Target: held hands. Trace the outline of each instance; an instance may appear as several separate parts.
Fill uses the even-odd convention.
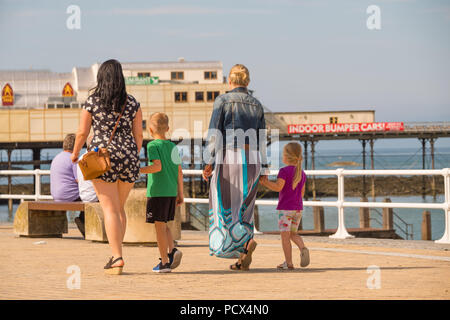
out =
[[[202,176],[205,181],[208,181],[209,178],[212,174],[212,166],[208,164],[209,165],[206,165],[203,171]]]
[[[259,181],[261,185],[265,186],[265,185],[268,181],[268,177],[265,175],[261,175],[259,179]]]

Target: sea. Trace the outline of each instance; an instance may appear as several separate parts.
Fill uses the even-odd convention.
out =
[[[315,162],[315,169],[319,170],[334,169],[341,167],[347,169],[363,169],[363,158],[361,145],[337,141],[324,143],[320,142],[316,145]],[[419,144],[406,144],[397,139],[397,143],[385,143],[374,148],[374,169],[422,169],[423,165],[422,156],[422,149]],[[396,231],[401,237],[406,238],[406,224],[410,235],[408,239],[421,240],[422,209],[395,209],[394,223]],[[277,213],[274,206],[259,206],[259,231],[274,231],[278,230]],[[435,145],[435,169],[450,168],[450,145],[447,140],[444,145]],[[441,238],[444,232],[444,210],[431,209],[432,241]],[[390,196],[392,202],[435,203],[444,202],[444,194],[438,194],[435,199],[431,196],[424,197],[420,195],[408,196]],[[347,228],[359,228],[359,208],[345,208],[345,223]],[[281,161],[281,151],[284,143],[280,143],[280,148],[276,145],[268,150],[269,159],[273,169],[277,169],[283,165]],[[325,229],[337,228],[337,208],[325,207]],[[0,223],[9,224],[13,222],[14,213],[19,204],[14,204],[13,213],[9,213],[7,205],[0,204]],[[313,229],[313,218],[312,207],[305,207],[303,213],[303,229]],[[28,150],[14,150],[12,154],[12,161],[23,161],[32,160],[32,153]],[[371,209],[371,227],[381,227],[381,209]],[[61,150],[51,149],[41,149],[41,160],[51,160]],[[33,183],[33,176],[16,176],[12,178],[13,184],[22,184]],[[429,145],[426,150],[425,169],[431,169],[431,159]],[[369,148],[366,147],[366,168],[371,169]],[[32,165],[15,165],[13,169],[32,169]],[[181,147],[180,152],[183,160],[187,157],[189,150]],[[6,152],[1,150],[0,155],[0,161],[7,162]],[[6,185],[8,180],[6,176],[0,176],[0,185]],[[324,197],[319,199],[323,201],[336,201],[336,197]],[[307,169],[311,169],[312,160],[310,154],[307,160],[308,165]],[[44,175],[41,179],[42,183],[49,183],[49,177]],[[369,198],[370,201],[384,201],[384,197]],[[345,197],[346,201],[360,201],[355,197]],[[41,169],[49,169],[50,165],[42,165]],[[74,213],[69,213],[69,220],[73,219]],[[195,157],[199,158],[199,150],[195,151]],[[145,157],[142,150],[141,158]],[[188,168],[187,163],[182,166]],[[197,170],[201,165],[196,165]]]

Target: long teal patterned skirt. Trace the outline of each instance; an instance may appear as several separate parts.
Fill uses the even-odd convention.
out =
[[[254,211],[258,182],[261,171],[260,155],[258,151],[250,151],[242,149],[229,149],[219,152],[216,156],[216,166],[211,180],[209,198],[209,241],[210,255],[214,255],[222,258],[239,258],[239,256],[244,250],[245,243],[249,240],[253,238],[254,228]],[[218,163],[217,159],[223,159],[222,163]]]

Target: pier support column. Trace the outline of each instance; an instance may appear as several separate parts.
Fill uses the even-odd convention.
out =
[[[311,169],[314,170],[315,170],[315,143],[316,143],[313,139],[311,142],[311,165],[312,165]],[[316,192],[315,181],[315,177],[313,174],[312,179],[312,188],[313,200],[316,200]]]
[[[431,240],[431,215],[430,211],[423,211],[422,218],[422,240]]]
[[[12,218],[13,210],[13,201],[12,199],[8,199],[8,212],[9,220],[13,219]],[[11,156],[13,150],[11,149],[7,149],[7,156],[8,166],[8,170],[11,170],[12,168]],[[8,193],[11,194],[12,194],[12,176],[10,175],[8,175]]]
[[[314,228],[315,231],[321,233],[325,230],[324,213],[324,207],[318,207],[314,206],[313,208]]]
[[[391,208],[383,208],[382,215],[383,229],[387,230],[391,230],[394,229],[393,216],[393,209]],[[390,198],[386,198],[385,197],[384,202],[392,202]]]
[[[33,148],[32,150],[33,168],[34,169],[41,169],[40,164],[41,156],[40,158],[41,152],[41,148]],[[36,178],[37,177],[33,176],[34,186],[35,189],[36,187],[36,182],[37,184]]]
[[[307,170],[308,168],[308,141],[305,140],[304,143],[304,169]]]
[[[369,208],[361,207],[359,208],[360,224],[360,228],[364,229],[365,228],[370,228],[370,215]],[[368,202],[368,200],[366,197],[362,197],[364,198],[361,198],[361,202]]]
[[[195,167],[194,150],[195,146],[195,142],[193,138],[190,141],[190,163],[189,167],[190,169],[194,169]],[[195,197],[195,193],[193,180],[193,176],[191,175],[190,174],[189,181],[189,195],[192,199],[193,198]]]
[[[374,170],[374,139],[370,139],[370,150],[371,166],[371,170]],[[376,200],[375,189],[375,177],[373,174],[371,177],[371,193],[372,201],[374,201]]]
[[[419,138],[420,142],[421,140],[422,148],[422,169],[425,170],[426,168],[426,138]],[[425,176],[422,176],[422,198],[425,199],[426,195],[426,183]]]
[[[207,193],[207,182],[202,178],[200,178],[200,183],[201,189],[200,191],[203,195]],[[202,145],[201,152],[202,154],[204,149],[205,150],[206,141],[203,138],[202,140]],[[200,164],[200,169],[202,168],[203,160],[202,160]],[[201,159],[203,159],[202,156]]]
[[[430,138],[429,141],[430,145],[431,161],[431,167],[434,171],[435,167],[435,152],[434,148],[435,138]],[[433,199],[436,200],[436,182],[434,174],[432,177],[431,175],[431,186]]]
[[[41,148],[34,148],[32,149],[33,161],[33,169],[40,169],[40,163],[39,163],[41,159],[40,155],[41,153]]]
[[[361,139],[363,140],[360,140],[362,144],[362,154],[363,166],[363,170],[367,169],[366,168],[366,145],[367,141],[365,139]],[[362,197],[365,198],[366,198],[366,178],[364,174],[362,177]]]
[[[304,142],[304,170],[308,170],[308,142],[306,139]],[[305,200],[308,200],[308,184],[306,184],[305,188],[305,194],[304,196]]]

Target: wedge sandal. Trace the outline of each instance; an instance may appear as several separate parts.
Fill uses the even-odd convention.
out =
[[[247,244],[242,256],[241,257],[241,263],[243,268],[245,269],[249,269],[249,267],[252,261],[252,254],[254,251],[257,245],[256,240],[255,242],[252,238]]]
[[[242,265],[239,261],[234,264],[230,265],[230,268],[231,270],[240,271],[238,270],[243,271],[248,271],[249,269],[242,266]]]
[[[111,257],[108,263],[104,266],[104,270],[105,274],[114,275],[118,275],[122,274],[123,269],[123,265],[121,266],[117,266],[113,267],[113,265],[117,262],[121,260],[123,261],[123,259],[122,257],[116,258],[118,259],[113,260],[113,257]]]

